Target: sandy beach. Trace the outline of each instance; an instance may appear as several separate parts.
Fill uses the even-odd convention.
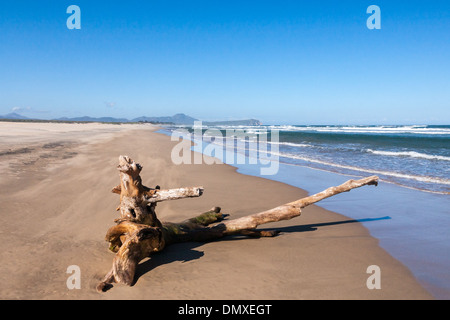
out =
[[[143,166],[141,174],[144,185],[152,187],[159,185],[164,189],[186,186],[203,186],[206,190],[200,198],[177,200],[158,204],[157,213],[160,220],[178,222],[219,205],[232,219],[268,209],[299,199],[307,195],[305,191],[282,183],[237,173],[235,168],[224,164],[174,165],[169,157],[174,144],[168,136],[154,132],[156,128],[150,125],[19,123],[0,122],[0,201],[1,221],[0,238],[3,248],[1,252],[0,299],[246,299],[432,299],[431,295],[422,287],[406,267],[387,253],[359,222],[315,205],[306,208],[300,217],[287,221],[268,224],[263,227],[282,231],[277,237],[256,239],[230,238],[208,243],[187,243],[173,245],[145,260],[138,266],[136,282],[132,287],[117,285],[105,293],[99,293],[94,289],[97,282],[109,271],[113,257],[103,236],[118,216],[116,209],[119,202],[119,196],[110,192],[118,183],[117,163],[119,155],[128,155]],[[69,290],[66,285],[67,266],[78,265],[81,271],[81,289]],[[365,284],[370,275],[366,272],[368,266],[375,264],[381,268],[381,289],[369,290]],[[344,196],[350,197],[359,190],[354,190]]]

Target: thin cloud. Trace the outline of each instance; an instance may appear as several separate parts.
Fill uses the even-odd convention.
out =
[[[40,110],[34,109],[30,107],[24,107],[16,106],[12,108],[11,107],[11,112],[18,113],[18,112],[23,113],[39,113],[37,114],[45,113],[49,113],[49,111],[47,110]]]
[[[14,107],[10,110],[13,112],[27,112],[31,111],[31,108],[29,107],[21,107],[15,106],[17,107]]]
[[[116,106],[116,103],[114,102],[106,102],[105,100],[104,104],[107,106],[105,107],[112,108]]]

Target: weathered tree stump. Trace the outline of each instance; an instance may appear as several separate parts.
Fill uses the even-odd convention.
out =
[[[301,209],[316,202],[343,192],[366,185],[377,185],[379,177],[373,176],[358,180],[350,180],[339,186],[329,188],[319,193],[269,210],[232,220],[223,220],[227,216],[221,213],[221,208],[217,207],[203,213],[196,217],[177,223],[167,222],[161,223],[156,216],[155,209],[157,202],[187,198],[198,197],[203,194],[203,187],[194,187],[162,190],[158,187],[150,188],[143,185],[140,175],[142,167],[127,156],[120,156],[118,169],[120,173],[120,185],[113,188],[112,192],[120,194],[120,204],[117,209],[120,213],[120,218],[114,220],[117,224],[109,229],[106,235],[106,239],[110,244],[109,249],[115,253],[112,268],[97,286],[97,291],[107,291],[114,283],[133,284],[136,267],[140,261],[148,257],[153,253],[161,251],[168,245],[175,243],[191,241],[211,241],[230,235],[238,234],[253,237],[270,237],[278,235],[278,231],[267,231],[255,230],[259,225],[271,222],[291,219],[301,215]]]

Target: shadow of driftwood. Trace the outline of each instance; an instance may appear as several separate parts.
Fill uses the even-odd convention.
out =
[[[194,250],[194,248],[202,245],[204,243],[196,242],[187,242],[185,243],[179,243],[173,244],[167,247],[161,252],[156,253],[150,256],[151,258],[139,264],[136,269],[135,277],[133,285],[135,284],[140,277],[157,267],[177,261],[186,262],[198,259],[204,255],[203,251]]]
[[[277,230],[281,233],[303,232],[310,231],[314,231],[321,227],[337,225],[343,224],[354,223],[359,223],[376,221],[392,219],[388,216],[377,218],[354,219],[338,221],[321,223],[305,225],[301,225],[269,229],[260,229],[263,230]]]
[[[187,242],[185,243],[179,243],[171,245],[164,249],[162,252],[152,255],[150,259],[140,263],[137,267],[133,285],[137,282],[139,278],[157,267],[177,261],[185,262],[195,260],[201,258],[204,254],[203,250],[202,252],[194,249],[204,244],[203,242]],[[352,223],[361,223],[392,219],[388,216],[384,216],[386,217],[358,219],[353,219],[329,222],[304,225],[289,226],[289,227],[274,228],[258,229],[267,231],[276,230],[281,233],[277,236],[282,236],[283,233],[304,232],[316,231],[319,228],[329,226]],[[245,239],[249,237],[241,236],[228,236],[221,239],[215,240],[213,241],[233,241]]]

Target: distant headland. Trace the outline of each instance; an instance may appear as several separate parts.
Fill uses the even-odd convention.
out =
[[[48,122],[90,122],[113,123],[145,123],[162,124],[185,125],[193,125],[195,121],[200,121],[200,120],[181,113],[170,116],[151,117],[143,116],[132,119],[108,117],[92,117],[88,116],[68,118],[69,117],[63,117],[55,119],[39,119],[29,118],[16,113],[10,113],[6,115],[0,115],[0,120],[6,121],[25,121]],[[261,121],[254,119],[246,119],[242,120],[218,121],[203,121],[203,124],[208,126],[219,125],[234,125],[232,126],[240,125],[247,126],[258,125],[262,125]]]

